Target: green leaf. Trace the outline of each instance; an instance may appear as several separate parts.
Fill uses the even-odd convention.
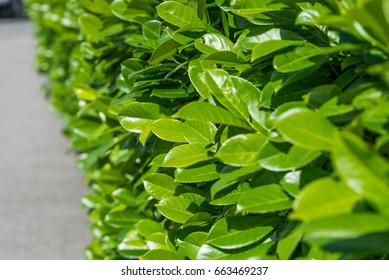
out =
[[[206,98],[210,97],[212,95],[211,94],[206,84],[205,79],[205,70],[203,65],[199,59],[194,59],[196,60],[192,60],[189,62],[188,73],[190,80],[194,87],[201,97]]]
[[[281,186],[274,184],[258,187],[257,187],[246,192],[241,195],[237,205],[237,212],[258,213],[265,213],[277,211],[284,210],[291,208],[292,202],[286,194],[282,190]]]
[[[205,32],[205,26],[201,23],[191,23],[193,24],[186,25],[182,27],[175,31],[171,29],[165,29],[165,31],[169,36],[169,37],[182,45],[182,47],[178,49],[180,51],[187,48],[191,48],[193,44],[194,40],[195,40],[200,37],[203,32]]]
[[[210,202],[211,205],[223,206],[226,205],[233,205],[237,204],[238,200],[239,200],[240,196],[243,192],[244,191],[238,191],[236,190],[232,192],[219,198],[215,199]]]
[[[214,143],[214,139],[217,131],[217,129],[213,123],[205,121],[193,121],[189,120],[185,122],[185,123],[182,127],[182,133],[187,142],[191,144],[196,144],[200,145],[205,146],[209,145],[210,143]]]
[[[202,195],[195,193],[195,191],[196,189],[193,190],[193,192],[186,192],[180,195],[180,197],[190,200],[192,202],[196,205],[201,207],[201,206],[205,205],[204,203],[206,202],[206,198]],[[189,191],[189,188],[188,189]]]
[[[167,154],[163,162],[162,166],[167,167],[184,167],[203,161],[210,159],[208,155],[208,151],[200,145],[194,144],[182,144],[171,149]]]
[[[297,71],[311,67],[320,65],[325,62],[327,55],[338,52],[343,51],[357,50],[361,48],[361,46],[357,44],[351,44],[345,43],[333,47],[321,48],[311,44],[307,44],[303,46],[295,48],[294,50],[281,53],[275,56],[273,62],[274,67],[278,72],[285,73],[293,72]]]
[[[246,59],[232,51],[219,51],[208,54],[204,59],[204,61],[209,62],[220,64],[224,64],[228,65],[235,64],[241,64],[246,62]]]
[[[112,13],[117,17],[123,20],[131,22],[141,23],[145,23],[152,19],[151,15],[155,10],[148,4],[143,1],[134,1],[118,0],[114,0],[111,5]]]
[[[228,111],[220,107],[212,105],[208,103],[202,102],[192,102],[187,104],[180,109],[173,117],[178,118],[189,120],[206,121],[214,123],[224,124],[234,126],[245,128],[249,128],[249,126],[243,121]]]
[[[159,44],[152,54],[150,61],[153,64],[157,64],[164,60],[165,59],[173,55],[181,45],[172,39],[169,39]]]
[[[183,224],[196,213],[203,212],[202,209],[190,200],[182,197],[167,197],[159,202],[156,206],[163,216],[175,222]]]
[[[145,240],[145,241],[148,247],[152,250],[161,249],[170,251],[169,244],[169,239],[168,241],[166,232],[162,233],[163,232],[157,232],[150,234]],[[175,253],[175,248],[172,248],[172,252],[173,250]]]
[[[258,59],[266,56],[272,53],[288,47],[295,46],[299,46],[305,43],[303,42],[305,41],[285,40],[268,40],[270,41],[266,41],[256,44],[252,51],[251,61],[254,61]]]
[[[160,113],[160,108],[157,104],[151,103],[146,103],[134,102],[128,106],[119,113],[118,118],[120,123],[126,130],[137,133],[141,133],[152,124],[155,120],[159,119],[162,115]]]
[[[222,180],[227,181],[231,181],[246,180],[247,178],[251,178],[255,174],[262,169],[260,166],[256,166],[240,167],[242,168],[227,166],[222,169],[220,176]]]
[[[293,219],[299,219],[305,222],[308,222],[322,218],[344,214],[351,213],[356,203],[360,198],[355,192],[342,183],[329,178],[325,178],[316,180],[304,187],[294,205],[294,212],[289,216]]]
[[[200,39],[196,39],[194,43],[195,47],[200,51],[206,54],[209,54],[220,51],[232,51],[234,47],[234,44],[227,38],[221,34],[215,33],[207,33]]]
[[[342,179],[350,188],[363,197],[382,213],[389,215],[389,211],[388,207],[389,203],[389,166],[388,161],[368,147],[363,141],[356,136],[350,133],[344,133],[342,136],[342,141],[337,144],[334,148],[333,159],[336,168]]]
[[[206,0],[188,0],[188,1],[187,5],[195,11],[196,11],[199,18],[203,19],[205,13],[206,5]]]
[[[161,98],[173,99],[176,98],[185,98],[189,96],[189,94],[185,89],[179,88],[154,88],[152,91],[151,96],[155,96]]]
[[[79,24],[81,29],[85,35],[88,39],[89,40],[94,40],[98,35],[100,31],[103,26],[103,23],[100,18],[94,15],[85,13],[79,17]]]
[[[337,144],[336,140],[338,135],[337,129],[327,120],[319,114],[307,109],[297,108],[287,111],[277,118],[275,122],[277,129],[285,139],[300,147],[308,149],[329,151]]]
[[[193,23],[201,23],[201,19],[189,8],[182,4],[178,2],[172,1],[167,1],[162,3],[156,7],[158,15],[163,19],[169,23],[174,25],[180,27]]]
[[[230,185],[228,182],[225,186],[225,191],[217,190],[219,191],[215,197],[210,203],[212,205],[220,205],[218,206],[225,205],[233,205],[237,204],[241,194],[252,189],[249,183],[245,182],[238,185],[237,188],[233,188],[232,192],[229,189]],[[213,185],[211,191],[214,191],[214,187]]]
[[[320,56],[325,52],[319,48],[313,45],[307,45],[305,46],[296,48],[295,50],[276,55],[273,62],[275,69],[280,72],[283,73],[298,71],[324,62],[323,56]]]
[[[213,94],[223,106],[240,118],[251,124],[255,129],[262,132],[266,132],[267,128],[263,124],[259,112],[259,103],[261,92],[252,84],[246,80],[238,77],[231,76],[225,71],[221,69],[215,69],[205,71],[205,79],[209,88]]]
[[[313,244],[321,246],[333,242],[341,240],[357,238],[368,234],[388,232],[389,230],[389,220],[383,216],[372,214],[347,214],[338,216],[325,218],[313,221],[309,223],[303,224],[304,235],[304,239]]]
[[[124,204],[128,206],[135,206],[136,204],[136,198],[134,193],[128,189],[124,188],[118,188],[120,189],[116,189],[113,193],[112,191],[112,198],[119,202]]]
[[[142,25],[142,33],[145,39],[150,40],[155,40],[153,41],[159,40],[161,31],[161,27],[162,23],[160,21],[156,20],[152,20]]]
[[[139,258],[141,260],[178,260],[182,259],[175,253],[171,251],[163,249],[154,249],[156,250],[151,250]]]
[[[250,225],[255,225],[255,221],[252,219],[248,221],[249,228],[245,229],[240,228],[234,229],[234,225],[231,225],[230,220],[232,219],[224,218],[217,221],[212,228],[205,242],[205,243],[216,247],[222,249],[236,249],[248,246],[257,242],[267,236],[274,228],[270,226],[254,226],[250,227]],[[241,217],[237,217],[240,218],[245,218]]]
[[[182,132],[183,128],[185,125],[181,122],[177,120],[165,118],[161,119],[160,119],[153,122],[150,127],[153,133],[161,139],[165,140],[166,141],[182,143],[187,141]]]
[[[99,208],[105,206],[107,206],[107,202],[104,198],[104,197],[98,194],[86,194],[82,196],[81,201],[82,205],[85,207],[93,209],[94,208]]]
[[[287,153],[283,153],[273,146],[273,143],[269,142],[264,145],[258,157],[259,159],[259,164],[264,168],[269,170],[278,172],[283,171],[295,170],[305,166],[310,163],[321,155],[321,153],[317,151],[304,149],[296,146],[292,146],[292,147]]]
[[[245,18],[254,19],[263,15],[264,14],[274,11],[278,11],[283,8],[287,7],[285,3],[279,2],[275,2],[271,0],[252,1],[240,0],[231,1],[231,10],[233,13]]]
[[[256,173],[263,168],[259,166],[252,165],[252,166],[237,168],[238,167],[227,166],[221,171],[220,175],[220,179],[213,184],[211,188],[211,198],[215,198],[216,194],[221,191],[240,181],[245,181],[243,180],[249,179],[253,177],[255,173]],[[226,199],[228,203],[231,197],[232,200],[236,194],[230,193]],[[246,186],[247,185],[243,184],[238,187],[238,189],[244,186],[244,191]],[[213,201],[212,204],[216,202]],[[219,199],[222,200],[222,198]],[[224,202],[226,201],[221,201]]]
[[[277,243],[277,253],[279,256],[281,260],[288,260],[296,249],[299,243],[303,236],[303,232],[300,226],[296,227],[298,228],[293,229],[293,231],[283,238]]]
[[[159,223],[155,221],[147,219],[146,219],[138,221],[135,225],[135,228],[138,230],[139,234],[145,238],[146,238],[153,234],[158,232],[163,233],[165,233],[165,231],[162,225]]]
[[[144,217],[136,212],[129,210],[125,210],[123,211],[119,211],[110,213],[105,216],[104,221],[111,226],[114,227],[120,228],[127,227],[135,223],[139,220],[143,218]]]
[[[274,43],[276,49],[278,45],[283,45],[279,42],[287,42],[289,41],[300,42],[304,45],[305,40],[302,36],[295,32],[285,29],[276,28],[271,26],[258,26],[258,27],[246,30],[240,35],[236,43],[236,48],[240,48],[246,50],[252,50],[254,53],[254,48],[258,45],[264,43],[263,47],[258,47],[264,50],[264,52],[268,52],[267,49],[273,49],[272,44]]]
[[[256,173],[263,168],[259,166],[252,165],[254,166],[243,167],[239,168],[230,166],[227,166],[221,171],[220,176],[222,178],[212,185],[211,190],[211,197],[214,198],[216,193],[217,193],[225,189],[239,181],[243,181],[245,180],[253,177],[255,173]]]
[[[213,164],[205,164],[207,165],[199,166],[195,166],[183,169],[178,168],[175,174],[175,182],[188,183],[209,182],[217,179],[220,177],[219,173],[217,170],[217,165]]]
[[[154,198],[158,200],[161,200],[165,198],[174,196],[176,191],[176,188],[180,185],[176,183],[175,183],[173,178],[165,174],[158,173],[154,173],[149,175],[144,178],[143,179],[145,189],[148,194]]]
[[[210,213],[206,212],[200,212],[193,215],[187,220],[183,226],[183,228],[189,227],[206,225],[212,222],[212,216]]]
[[[92,88],[87,85],[79,84],[77,84],[73,86],[73,88],[74,92],[77,97],[82,100],[93,101],[97,99],[100,95],[98,91],[97,90]]]
[[[137,230],[133,229],[128,232],[121,243],[119,244],[117,248],[119,253],[123,256],[129,258],[137,258],[142,255],[149,251],[149,248],[139,236]]]
[[[86,9],[87,9],[92,12],[98,14],[111,14],[110,7],[110,5],[105,1],[107,0],[80,0],[80,4]]]
[[[199,250],[201,246],[206,238],[208,234],[204,232],[193,232],[186,236],[186,237],[184,241],[179,243],[178,245],[179,247],[179,251],[183,251],[185,255],[191,259],[191,260],[195,260]]]
[[[252,134],[241,134],[230,138],[225,142],[223,144],[215,156],[223,161],[224,163],[235,166],[243,166],[258,165],[258,156],[260,151],[262,147],[266,141],[266,138],[260,135]]]
[[[254,260],[264,260],[262,259],[270,260],[275,258],[268,253],[275,243],[273,240],[268,242],[262,243],[256,246],[250,247],[246,250],[231,250],[231,252],[227,251],[228,250],[219,249],[207,244],[201,246],[198,252],[197,259],[200,260],[249,260],[247,259]]]

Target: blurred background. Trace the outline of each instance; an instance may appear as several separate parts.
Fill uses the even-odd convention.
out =
[[[43,77],[38,77],[34,70],[35,44],[32,25],[27,19],[23,10],[22,0],[0,0],[0,145],[1,149],[0,158],[0,259],[83,259],[83,251],[90,241],[90,235],[87,224],[87,212],[81,208],[80,198],[87,190],[83,179],[84,175],[76,168],[75,156],[68,148],[68,142],[61,134],[62,123],[55,113],[49,112],[47,102],[40,89],[44,82]]]

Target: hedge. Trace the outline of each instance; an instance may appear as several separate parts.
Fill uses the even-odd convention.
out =
[[[171,0],[27,0],[26,5],[35,26],[37,41],[37,69],[49,77],[46,89],[52,107],[63,116],[65,133],[78,156],[78,167],[85,171],[90,192],[81,199],[87,209],[93,238],[84,253],[87,259],[340,259],[389,259],[389,0],[287,1],[265,0]]]

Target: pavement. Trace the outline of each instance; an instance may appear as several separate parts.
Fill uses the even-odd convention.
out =
[[[0,20],[0,259],[17,260],[52,260],[83,259],[83,252],[91,238],[88,227],[86,210],[81,208],[80,197],[88,191],[84,183],[84,174],[76,168],[76,155],[70,151],[68,142],[61,134],[62,124],[60,118],[54,113],[48,110],[48,104],[40,88],[44,79],[36,75],[33,66],[35,47],[32,25],[26,20],[13,20]]]

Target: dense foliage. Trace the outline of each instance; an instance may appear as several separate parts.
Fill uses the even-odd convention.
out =
[[[37,68],[49,77],[47,88],[53,107],[63,115],[72,148],[80,152],[77,165],[87,173],[86,180],[91,192],[82,198],[83,205],[88,208],[93,239],[86,251],[87,259],[387,259],[389,251],[389,0],[289,1],[265,0],[66,0],[28,0],[29,13],[35,23],[38,41]]]

